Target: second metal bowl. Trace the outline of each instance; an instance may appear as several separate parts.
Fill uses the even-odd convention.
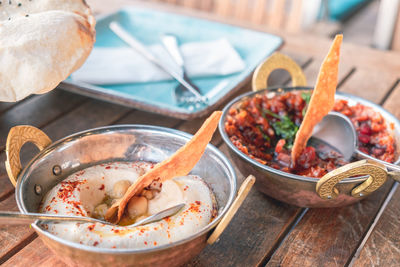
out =
[[[348,205],[356,202],[367,196],[353,197],[350,192],[356,187],[366,181],[368,177],[365,176],[361,177],[347,178],[339,182],[335,187],[340,193],[336,199],[323,199],[316,193],[316,186],[319,179],[315,178],[301,176],[284,172],[262,164],[252,159],[238,149],[230,140],[225,130],[224,126],[227,115],[230,108],[238,104],[246,98],[250,98],[258,94],[271,94],[271,96],[280,92],[277,87],[244,94],[234,99],[224,108],[222,118],[219,124],[219,130],[222,138],[229,148],[229,151],[235,163],[243,175],[251,173],[257,177],[256,188],[260,191],[278,200],[301,207],[335,207]],[[387,124],[393,123],[394,130],[389,129],[396,140],[398,145],[400,140],[400,123],[397,118],[380,106],[362,98],[348,94],[340,92],[336,94],[336,99],[343,99],[348,101],[350,105],[358,103],[371,107],[381,113],[386,120]],[[286,87],[279,90],[285,91],[300,90],[310,90],[313,88],[307,87]],[[395,164],[400,162],[399,158]],[[399,150],[399,145],[396,149]]]

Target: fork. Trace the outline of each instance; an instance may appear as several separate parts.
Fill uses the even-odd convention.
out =
[[[196,90],[200,94],[201,92],[199,88],[192,82],[188,76],[184,65],[184,61],[182,55],[178,46],[178,40],[175,35],[166,33],[161,36],[161,40],[164,47],[171,57],[175,62],[180,69],[182,73],[182,78]],[[180,84],[174,88],[174,97],[176,102],[181,105],[192,105],[207,104],[208,100],[206,96],[197,97],[193,97],[193,94],[185,87]]]
[[[203,100],[203,96],[195,89],[178,73],[173,70],[168,66],[161,61],[156,58],[148,49],[128,32],[116,21],[112,21],[109,25],[109,27],[118,37],[129,45],[133,49],[140,53],[146,58],[154,64],[169,74],[195,96],[191,100],[195,103],[202,103],[206,104],[207,103]],[[185,101],[183,104],[191,103]],[[189,101],[191,99],[186,99]]]

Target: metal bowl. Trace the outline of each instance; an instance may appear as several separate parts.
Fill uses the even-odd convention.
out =
[[[74,134],[47,146],[50,140],[44,133],[34,127],[24,126],[11,130],[7,142],[8,160],[6,164],[10,177],[18,177],[16,185],[16,201],[21,212],[37,212],[40,203],[46,192],[70,174],[84,168],[104,162],[117,161],[143,161],[159,162],[170,156],[190,139],[191,135],[175,130],[161,127],[137,125],[122,125],[94,129]],[[92,247],[64,240],[51,234],[39,227],[37,222],[32,226],[47,246],[51,249],[63,260],[70,265],[89,266],[97,265],[104,266],[124,266],[128,265],[143,266],[153,265],[160,266],[180,266],[201,252],[206,245],[207,238],[211,231],[220,221],[232,204],[236,191],[236,175],[228,159],[214,146],[208,145],[204,154],[191,173],[198,175],[204,179],[212,189],[216,197],[219,209],[218,216],[205,227],[192,235],[180,241],[147,249],[112,249]],[[15,155],[19,155],[19,149],[26,142],[31,142],[44,149],[31,160],[29,164],[19,173],[18,167],[15,161]]]
[[[368,179],[368,176],[347,178],[336,184],[336,188],[340,193],[335,199],[323,199],[317,194],[316,189],[317,182],[321,179],[301,176],[284,172],[262,164],[252,159],[238,149],[230,140],[225,131],[224,125],[229,109],[238,104],[246,98],[250,98],[258,94],[263,94],[268,93],[272,96],[278,93],[293,90],[310,90],[313,88],[307,87],[287,87],[285,88],[274,88],[266,89],[255,92],[246,93],[234,99],[224,108],[222,117],[218,127],[222,138],[229,148],[229,151],[235,163],[243,175],[251,173],[257,177],[256,188],[260,191],[276,199],[286,203],[301,207],[337,207],[352,204],[366,197],[366,194],[356,197],[350,195],[353,189]],[[393,123],[395,130],[390,130],[395,138],[398,145],[400,140],[400,123],[397,118],[380,106],[359,97],[344,93],[338,92],[335,97],[338,99],[348,100],[350,105],[358,103],[371,107],[380,112],[386,120],[387,123]],[[398,159],[395,164],[399,163],[400,159]],[[396,149],[399,150],[399,145]]]

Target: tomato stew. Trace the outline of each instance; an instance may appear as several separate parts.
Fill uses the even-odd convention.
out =
[[[292,164],[290,154],[295,136],[304,116],[306,108],[311,96],[311,91],[292,91],[269,97],[264,94],[258,94],[250,98],[245,99],[240,103],[229,110],[225,124],[225,129],[231,141],[239,150],[260,163],[287,172],[310,177],[321,177],[330,171],[347,163],[338,152],[328,147],[321,147],[315,148],[308,145],[295,164]],[[359,142],[359,149],[370,156],[393,163],[395,159],[395,139],[388,133],[385,120],[380,113],[369,107],[359,104],[351,106],[344,100],[336,100],[333,110],[341,113],[350,118],[356,129]]]

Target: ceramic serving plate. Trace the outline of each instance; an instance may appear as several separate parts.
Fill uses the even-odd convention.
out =
[[[195,107],[191,106],[178,106],[173,97],[173,90],[177,85],[177,81],[169,81],[96,86],[75,81],[69,78],[61,84],[60,88],[88,96],[148,111],[185,119],[190,119],[204,115],[213,109],[242,85],[250,77],[256,66],[273,52],[281,46],[283,40],[278,36],[206,20],[176,14],[135,7],[126,7],[117,12],[97,19],[96,29],[97,33],[95,47],[126,47],[127,45],[112,33],[108,26],[111,21],[117,21],[134,36],[146,45],[161,43],[159,37],[164,33],[172,33],[179,37],[180,43],[216,40],[222,38],[227,39],[237,51],[247,66],[242,72],[229,75],[203,78],[194,78],[193,81],[210,100],[208,105]]]

